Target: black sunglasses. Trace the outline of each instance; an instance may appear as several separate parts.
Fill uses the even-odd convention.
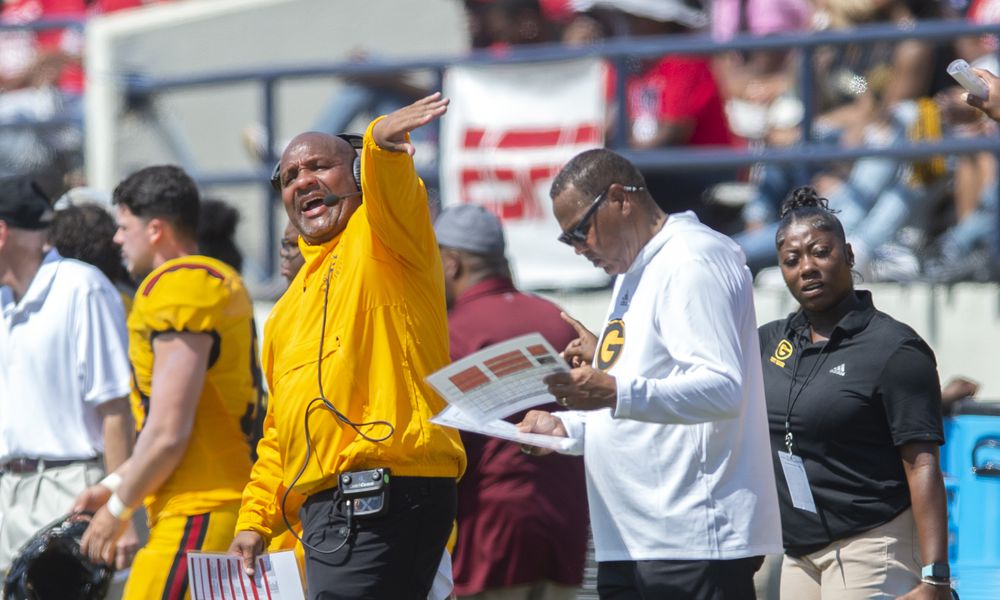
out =
[[[571,246],[585,243],[590,226],[590,222],[601,204],[606,198],[611,185],[607,189],[595,198],[587,210],[579,220],[570,229],[565,231],[558,236],[558,241]],[[644,190],[642,186],[623,185],[623,190],[627,192],[634,192]]]

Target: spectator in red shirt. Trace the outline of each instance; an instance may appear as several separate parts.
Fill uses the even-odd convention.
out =
[[[624,137],[630,147],[642,150],[673,146],[731,146],[736,143],[727,121],[720,87],[713,73],[710,56],[674,55],[638,62],[637,68],[626,74],[625,106],[627,125]],[[617,33],[626,32],[631,38],[696,33],[709,23],[704,12],[687,6],[682,0],[659,0],[655,2],[619,2],[615,0],[574,0],[574,8],[610,25],[608,29]],[[721,217],[711,215],[701,199],[715,184],[737,179],[739,173],[730,169],[694,172],[652,171],[643,173],[652,195],[667,213],[695,210],[703,221],[719,229]],[[614,94],[615,83],[609,83],[609,94]],[[614,121],[609,138],[614,139]],[[613,79],[622,74],[611,74]]]
[[[76,126],[54,127],[36,127],[40,123],[61,116],[77,122],[82,121],[82,96],[84,89],[84,76],[82,67],[83,31],[78,27],[36,30],[24,29],[0,31],[0,124],[16,126],[4,129],[0,138],[0,175],[44,172],[49,169],[59,170],[58,176],[81,166],[82,131]],[[16,26],[54,20],[83,20],[92,14],[105,13],[141,5],[143,0],[0,0],[0,24]],[[48,189],[49,194],[57,195],[62,189]]]
[[[80,95],[85,87],[81,61],[83,42],[83,31],[74,27],[65,29],[21,30],[0,32],[0,91],[57,84],[59,89],[66,94]],[[3,0],[0,4],[0,22],[10,25],[23,25],[45,20],[74,19],[82,21],[91,15],[108,13],[144,5],[142,0]]]
[[[626,85],[629,120],[631,127],[629,134],[630,147],[642,149],[671,145],[703,145],[726,146],[732,145],[733,137],[728,128],[719,87],[711,70],[709,59],[701,56],[671,55],[660,59],[640,74],[630,78]]]
[[[582,579],[589,519],[582,459],[554,454],[538,458],[522,453],[516,443],[462,432],[469,466],[458,487],[458,537],[453,559],[455,592],[459,598],[481,598],[488,593],[491,600],[575,599]],[[480,349],[527,333],[540,332],[554,348],[562,350],[579,334],[560,317],[561,310],[549,301],[517,291],[510,278],[501,222],[480,206],[463,205],[443,211],[434,224],[444,265],[452,360],[457,360]],[[517,423],[525,412],[508,416],[508,420]]]

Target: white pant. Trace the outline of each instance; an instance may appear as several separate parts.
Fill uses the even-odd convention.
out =
[[[26,542],[40,529],[69,513],[76,498],[82,491],[101,480],[104,474],[102,463],[97,460],[42,470],[34,473],[3,473],[0,477],[0,573],[6,573],[21,547]]]

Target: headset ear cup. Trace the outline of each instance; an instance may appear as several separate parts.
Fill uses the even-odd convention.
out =
[[[360,154],[363,148],[363,136],[358,134],[342,133],[336,136],[346,141],[355,149],[356,155],[352,167],[355,184],[358,191],[362,191],[361,180],[361,169]]]

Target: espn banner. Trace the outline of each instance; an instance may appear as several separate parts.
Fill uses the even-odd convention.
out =
[[[446,71],[443,88],[451,102],[443,121],[440,144],[442,205],[446,207],[468,202],[484,206],[503,220],[507,241],[507,253],[517,286],[528,289],[557,289],[597,287],[607,284],[609,277],[556,239],[561,230],[553,216],[548,192],[552,179],[570,158],[582,151],[603,146],[606,108],[604,64],[598,58],[554,63],[453,67]]]

